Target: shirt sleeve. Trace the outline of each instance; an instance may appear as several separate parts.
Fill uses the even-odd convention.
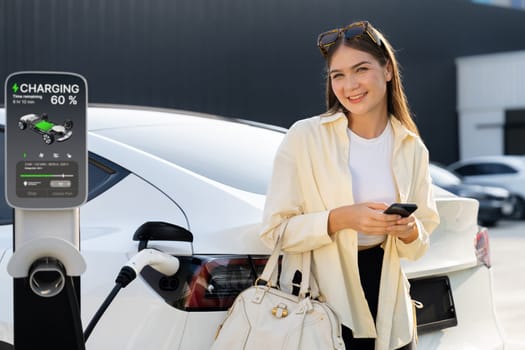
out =
[[[288,253],[298,253],[315,249],[333,242],[328,233],[328,217],[329,211],[322,211],[305,213],[303,192],[301,188],[301,172],[299,168],[295,150],[299,148],[298,144],[300,135],[296,135],[293,127],[285,137],[276,154],[271,181],[267,193],[263,215],[263,221],[260,236],[265,245],[272,248],[280,235],[282,242],[282,250]],[[303,173],[308,171],[302,168]]]
[[[429,152],[420,140],[418,144],[420,150],[417,154],[413,170],[412,185],[409,201],[417,202],[418,208],[414,214],[416,218],[416,223],[418,230],[418,237],[413,241],[409,243],[405,243],[399,239],[396,239],[396,244],[399,256],[411,260],[416,260],[425,254],[429,246],[430,233],[439,225],[439,215],[437,210],[432,187],[432,183],[429,171]]]

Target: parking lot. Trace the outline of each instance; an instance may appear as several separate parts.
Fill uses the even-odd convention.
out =
[[[525,327],[525,279],[524,275],[525,267],[525,221],[500,221],[496,227],[490,228],[492,266],[494,297],[496,312],[502,326],[502,331],[507,341],[507,345],[506,349],[517,350],[521,350],[525,349],[525,334],[523,330]]]

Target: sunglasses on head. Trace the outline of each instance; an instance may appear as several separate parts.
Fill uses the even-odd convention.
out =
[[[360,36],[366,33],[373,42],[380,47],[381,45],[381,41],[378,35],[369,27],[369,23],[366,21],[362,21],[351,24],[343,28],[339,28],[335,29],[319,34],[317,44],[322,54],[326,57],[328,53],[329,48],[338,41],[342,34],[346,40],[350,40],[355,37]]]

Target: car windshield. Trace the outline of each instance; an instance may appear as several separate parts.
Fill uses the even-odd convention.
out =
[[[435,164],[430,164],[430,174],[433,181],[436,185],[443,187],[458,185],[461,183],[461,179],[457,175]]]

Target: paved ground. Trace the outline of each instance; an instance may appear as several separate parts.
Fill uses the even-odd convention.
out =
[[[500,221],[497,226],[489,229],[491,247],[492,267],[496,312],[503,327],[503,331],[508,343],[506,350],[525,350],[525,221]]]

